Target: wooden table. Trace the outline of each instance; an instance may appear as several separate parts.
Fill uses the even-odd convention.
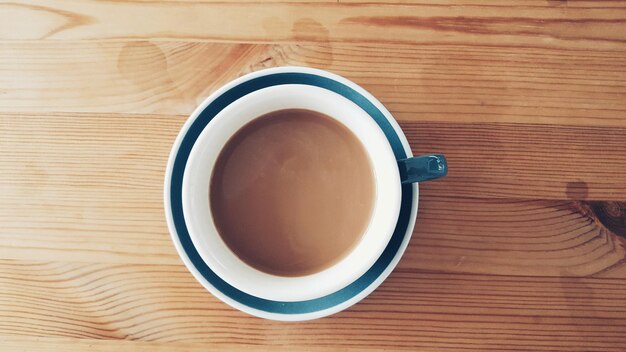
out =
[[[0,1],[0,350],[116,351],[301,350],[313,351],[403,349],[418,351],[626,351],[626,1],[488,1],[478,0],[270,1],[55,1]],[[166,160],[175,137],[192,109],[218,86],[249,71],[279,65],[302,65],[327,69],[357,82],[378,97],[399,120],[416,153],[443,152],[449,157],[450,172],[447,179],[422,185],[417,227],[405,256],[389,279],[363,302],[333,317],[302,323],[271,322],[247,316],[218,301],[194,280],[175,253],[164,219],[162,191]]]

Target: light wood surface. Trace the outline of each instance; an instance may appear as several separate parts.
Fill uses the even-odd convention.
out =
[[[0,351],[145,351],[267,350],[348,351],[377,350],[460,351],[625,351],[626,337],[626,1],[480,1],[476,0],[276,1],[58,1],[0,1]],[[162,188],[166,158],[179,129],[197,104],[220,85],[252,70],[279,65],[302,65],[328,69],[357,82],[378,97],[401,123],[415,153],[442,152],[449,157],[450,173],[446,179],[422,185],[417,225],[405,256],[389,279],[369,297],[348,310],[328,318],[296,324],[264,321],[231,309],[204,290],[185,269],[170,240],[163,213]]]

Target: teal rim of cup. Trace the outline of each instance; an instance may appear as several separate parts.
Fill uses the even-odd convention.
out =
[[[401,185],[401,205],[398,220],[390,241],[378,259],[362,276],[343,288],[325,296],[313,299],[300,301],[276,301],[253,296],[230,285],[209,268],[195,248],[190,237],[183,214],[182,185],[184,172],[192,147],[205,127],[217,114],[234,101],[252,92],[269,87],[288,84],[308,85],[323,88],[345,97],[363,109],[374,120],[384,133],[397,160],[407,158],[407,154],[399,136],[383,112],[379,109],[367,98],[349,86],[333,79],[315,74],[298,72],[283,72],[269,74],[244,81],[232,87],[211,101],[194,120],[183,137],[175,156],[170,178],[170,207],[173,223],[181,246],[191,263],[202,277],[219,292],[238,303],[256,310],[269,313],[292,315],[312,313],[328,309],[348,301],[369,287],[385,270],[390,265],[400,249],[407,232],[410,223],[414,191],[411,184]]]

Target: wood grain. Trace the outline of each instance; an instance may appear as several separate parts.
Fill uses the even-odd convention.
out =
[[[623,172],[626,167],[625,159],[626,153],[626,128],[575,127],[552,125],[485,123],[406,123],[400,121],[416,155],[432,152],[442,152],[446,154],[452,168],[448,177],[439,182],[423,185],[437,194],[452,194],[460,196],[487,198],[511,198],[593,200],[624,200],[626,193],[626,177]]]
[[[623,280],[563,277],[543,278],[453,274],[398,270],[374,293],[362,302],[343,313],[330,318],[297,324],[272,322],[246,317],[241,313],[228,308],[204,291],[181,266],[144,265],[74,264],[0,260],[0,301],[11,302],[10,306],[0,306],[0,334],[17,334],[23,336],[50,336],[101,339],[123,339],[160,342],[208,343],[215,346],[241,341],[249,345],[335,348],[339,347],[408,348],[419,346],[427,350],[449,350],[460,347],[471,351],[532,349],[538,352],[563,348],[580,351],[599,349],[618,352],[626,342],[626,285]]]
[[[400,121],[415,154],[441,151],[448,155],[453,168],[448,178],[436,183],[425,184],[424,188],[440,194],[452,194],[465,197],[594,200],[608,200],[621,201],[626,193],[626,179],[620,171],[626,162],[626,129],[601,127],[490,123],[408,122]],[[0,146],[5,152],[5,158],[0,161],[3,171],[1,177],[4,197],[44,196],[61,198],[73,194],[82,196],[81,192],[99,191],[107,197],[120,200],[129,197],[120,193],[134,190],[138,192],[149,191],[152,197],[140,196],[144,200],[153,202],[160,201],[160,191],[169,150],[186,117],[159,115],[67,114],[0,114],[0,128],[5,137],[0,142]]]
[[[408,5],[382,6],[370,3],[358,4],[259,3],[215,2],[177,2],[63,1],[29,0],[18,3],[8,2],[0,3],[6,18],[0,30],[0,39],[24,40],[39,39],[131,39],[145,38],[193,41],[282,42],[305,41],[319,42],[416,43],[474,43],[478,44],[580,48],[625,48],[626,38],[625,8],[604,7],[581,9],[574,7],[495,6],[459,3],[455,6],[439,6],[426,3]]]
[[[623,351],[626,344],[626,9],[626,1],[339,0],[150,0],[116,1],[27,0],[0,2],[0,351],[207,351],[292,351]],[[179,259],[170,240],[163,213],[162,184],[169,150],[186,117],[204,98],[227,81],[257,69],[282,65],[301,65],[326,69],[351,79],[377,96],[399,121],[415,153],[444,152],[450,161],[448,178],[421,185],[417,225],[406,254],[388,280],[364,301],[333,317],[297,324],[272,322],[250,317],[221,303],[196,282]]]
[[[26,337],[0,336],[0,344],[4,351],[10,352],[19,351],[57,351],[61,350],[69,352],[81,351],[102,352],[137,351],[162,352],[199,352],[216,351],[233,352],[242,350],[241,344],[231,343],[217,345],[208,343],[168,342],[154,342],[122,340],[112,340],[77,338],[47,337]],[[337,351],[341,352],[362,351],[377,351],[381,349],[362,347],[334,347],[298,346],[298,351],[312,352]],[[245,344],[245,350],[253,352],[268,351],[268,347]],[[293,351],[293,347],[287,346],[271,346],[271,351]],[[399,350],[395,346],[392,350]]]
[[[301,65],[323,68],[346,76],[370,91],[383,102],[398,119],[410,121],[497,122],[626,127],[626,53],[613,51],[559,50],[532,48],[499,48],[470,45],[428,45],[422,46],[330,44],[324,45],[262,45],[140,41],[136,42],[70,42],[54,43],[37,41],[32,43],[0,43],[0,111],[49,112],[101,112],[167,114],[188,115],[202,99],[230,79],[260,68],[279,65]]]
[[[601,199],[601,205],[624,198],[626,182],[617,166],[626,164],[626,131],[619,129],[512,124],[465,124],[400,122],[416,153],[442,151],[448,155],[451,171],[447,179],[423,185],[418,223],[413,241],[400,267],[404,268],[512,275],[588,275],[608,270],[624,270],[623,225],[605,220],[612,210],[592,208],[589,199]],[[3,258],[26,259],[37,253],[39,259],[53,260],[58,257],[84,262],[97,261],[119,263],[179,263],[168,234],[162,208],[162,185],[169,149],[185,117],[160,115],[60,114],[49,115],[0,115],[0,133],[6,137],[0,141],[0,150],[4,151],[0,166],[0,218],[3,224],[0,235],[6,245],[0,247]],[[579,165],[588,165],[591,160],[594,168],[579,171]]]

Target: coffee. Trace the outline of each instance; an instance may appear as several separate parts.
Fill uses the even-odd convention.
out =
[[[299,276],[315,273],[335,264],[354,248],[367,228],[372,212],[375,194],[374,175],[365,147],[350,130],[332,118],[317,112],[301,109],[287,109],[268,113],[247,124],[231,137],[218,157],[211,180],[209,197],[213,219],[221,238],[238,257],[252,267],[271,274],[283,276]]]

